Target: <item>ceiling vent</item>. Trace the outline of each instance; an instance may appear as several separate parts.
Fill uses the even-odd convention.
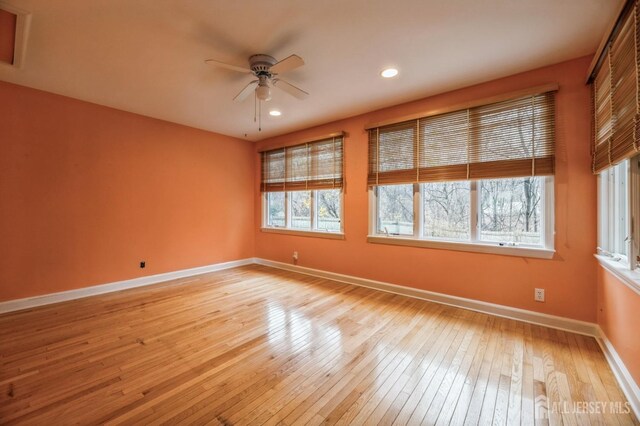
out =
[[[1,1],[0,2],[0,64],[7,64],[19,68],[23,65],[26,50],[27,38],[31,15],[27,12]]]

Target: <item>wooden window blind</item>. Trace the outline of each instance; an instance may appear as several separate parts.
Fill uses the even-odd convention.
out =
[[[640,76],[638,65],[640,40],[638,12],[638,4],[636,0],[631,8],[625,11],[608,44],[603,53],[602,59],[591,80],[592,98],[592,144],[593,172],[597,173],[634,155],[640,150],[639,139],[639,111],[640,96],[638,80]]]
[[[368,185],[491,178],[550,175],[554,174],[555,148],[555,90],[419,118],[369,129],[369,152]]]
[[[261,167],[262,171],[261,186],[261,192],[290,191],[320,189],[342,188],[344,184],[343,171],[343,133],[337,133],[321,139],[301,144],[261,152]]]

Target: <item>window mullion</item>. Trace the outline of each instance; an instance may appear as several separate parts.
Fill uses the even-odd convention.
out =
[[[598,211],[598,238],[597,243],[599,248],[603,250],[607,250],[607,241],[608,235],[607,231],[608,203],[607,191],[608,181],[606,172],[600,172],[597,177],[597,187],[598,195],[597,193]]]
[[[640,188],[640,157],[631,158],[631,174],[632,178],[629,190],[630,191],[631,219],[631,231],[632,241],[630,255],[631,260],[630,265],[632,270],[638,269],[638,258],[640,254],[640,224],[638,223],[640,216]]]
[[[634,182],[633,178],[634,174],[632,171],[633,165],[631,160],[624,162],[625,166],[623,172],[625,176],[625,190],[623,195],[626,200],[624,213],[627,219],[625,223],[624,235],[627,254],[627,266],[630,270],[634,270],[634,258],[633,225],[633,216],[634,212],[633,203],[635,197],[633,197]]]
[[[620,222],[621,214],[621,208],[620,208],[622,200],[622,192],[620,188],[620,184],[621,176],[619,168],[614,168],[614,180],[613,178],[614,185],[614,202],[613,215],[614,219],[613,224],[613,229],[614,253],[620,253],[620,235],[622,231],[620,227],[621,221]]]
[[[311,190],[310,193],[310,229],[312,230],[316,230],[317,218],[316,200],[317,190]]]
[[[540,208],[541,215],[540,220],[540,230],[542,239],[542,243],[545,248],[549,248],[552,244],[551,238],[554,238],[551,228],[552,223],[550,215],[551,213],[549,209],[551,208],[553,204],[550,198],[550,190],[549,192],[550,181],[549,177],[536,178],[541,179],[540,188],[541,193],[540,196],[540,201],[542,204]]]
[[[380,214],[378,194],[378,187],[374,186],[369,189],[370,197],[370,235],[380,234]]]
[[[607,174],[608,181],[607,188],[607,203],[608,207],[607,212],[608,217],[607,218],[608,229],[607,236],[607,245],[606,250],[611,252],[615,252],[615,240],[614,236],[615,222],[615,174],[612,168]]]
[[[555,178],[548,176],[544,178],[542,189],[544,191],[541,197],[544,202],[544,204],[541,209],[542,216],[541,219],[541,230],[544,234],[544,247],[551,249],[555,246]]]
[[[423,219],[422,197],[421,186],[418,182],[413,185],[413,213],[414,218],[413,227],[413,234],[414,238],[420,238],[422,235],[422,217]]]
[[[420,184],[414,182],[413,187],[413,238],[420,238],[420,227],[418,218],[420,214]]]
[[[341,188],[339,197],[340,197],[339,221],[340,225],[339,230],[340,233],[344,233],[344,204],[344,192]]]
[[[615,189],[616,193],[615,202],[615,225],[614,229],[615,235],[615,249],[617,254],[628,255],[628,252],[624,253],[624,249],[627,243],[626,239],[628,235],[626,223],[627,211],[626,205],[627,195],[626,174],[627,168],[624,163],[616,168],[615,177]]]
[[[607,220],[607,225],[608,230],[607,235],[607,245],[606,250],[612,253],[615,252],[615,225],[616,221],[615,216],[615,174],[613,168],[607,172],[607,203],[608,207],[607,212],[608,215]]]
[[[470,198],[470,238],[471,242],[476,242],[480,239],[478,238],[479,218],[479,202],[478,185],[478,181],[474,180],[470,182],[470,191],[471,189]]]
[[[270,226],[268,214],[269,210],[269,207],[268,192],[262,192],[261,195],[262,201],[261,199],[262,205],[262,226],[265,227]]]
[[[285,227],[287,228],[291,228],[291,221],[290,196],[290,192],[286,191],[285,194]]]

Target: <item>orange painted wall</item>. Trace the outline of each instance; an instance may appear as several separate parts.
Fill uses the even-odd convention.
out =
[[[10,300],[254,256],[254,233],[249,224],[253,222],[254,144],[245,141],[145,117],[11,84],[0,82],[0,300]],[[139,269],[139,260],[147,261],[146,269]]]
[[[637,329],[640,322],[640,296],[621,282],[614,275],[599,265],[597,275],[598,297],[598,306],[597,321],[604,333],[612,344],[637,384],[640,384],[640,334]]]
[[[584,80],[591,57],[578,59],[381,110],[259,142],[256,150],[295,143],[299,140],[340,130],[349,133],[345,139],[346,183],[344,218],[345,240],[332,240],[259,232],[261,217],[259,183],[259,155],[255,154],[255,228],[257,257],[290,263],[293,250],[299,251],[299,265],[361,277],[592,322],[596,320],[596,263],[593,255],[596,245],[596,181],[590,170],[590,95]],[[551,260],[546,260],[474,253],[372,244],[366,241],[368,226],[367,159],[367,135],[364,129],[365,125],[386,119],[447,106],[543,84],[556,81],[561,86],[557,95],[557,157],[555,185],[556,256]],[[533,302],[534,287],[546,288],[546,301],[542,303]]]

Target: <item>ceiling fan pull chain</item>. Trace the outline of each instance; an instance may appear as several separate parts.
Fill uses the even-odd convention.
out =
[[[258,111],[259,129],[259,133],[261,130],[261,115],[262,117],[261,111],[261,107],[262,103],[263,102],[259,101],[258,106],[259,111]]]
[[[257,95],[254,90],[254,124],[257,120],[256,118],[257,112]]]

